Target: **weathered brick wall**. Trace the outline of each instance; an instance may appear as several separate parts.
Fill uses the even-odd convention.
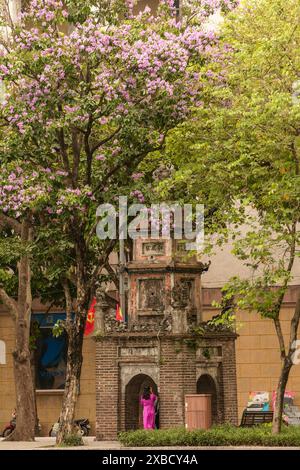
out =
[[[166,336],[156,339],[137,335],[134,343],[132,338],[123,335],[107,338],[97,343],[96,348],[96,412],[97,420],[96,433],[97,439],[115,439],[118,431],[126,429],[134,429],[138,426],[137,419],[139,412],[139,400],[144,384],[150,384],[149,377],[155,379],[151,371],[157,368],[158,375],[154,382],[159,388],[160,410],[160,428],[169,428],[185,425],[185,394],[197,394],[197,368],[199,364],[195,349],[188,344],[183,337]],[[217,339],[218,344],[222,344],[222,366],[213,362],[209,367],[215,369],[215,378],[217,382],[218,404],[220,422],[226,421],[237,424],[236,372],[235,363],[234,339]],[[155,359],[145,356],[133,356],[126,359],[118,357],[118,347],[130,348],[135,345],[141,348],[150,346],[159,350],[159,355]],[[123,379],[121,384],[121,371],[126,364],[127,372],[122,375]],[[216,344],[216,338],[211,340]]]
[[[166,428],[183,425],[185,421],[184,405],[185,407],[184,398],[185,394],[196,393],[196,375],[195,352],[184,343],[175,340],[171,338],[165,338],[161,340],[160,391],[160,424],[161,428]]]
[[[222,375],[224,404],[223,407],[224,417],[224,421],[230,423],[234,424],[238,424],[238,414],[237,393],[236,370],[235,343],[229,340],[223,343],[222,350],[222,355],[223,359],[222,364]]]
[[[112,339],[107,338],[96,343],[96,438],[100,440],[104,437],[107,439],[115,439],[119,428],[118,397],[119,388],[118,383],[117,347],[117,341],[113,341]]]

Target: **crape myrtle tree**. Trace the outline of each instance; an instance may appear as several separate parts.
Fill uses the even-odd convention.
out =
[[[64,293],[67,319],[59,326],[65,330],[68,338],[67,373],[57,442],[61,443],[72,431],[82,363],[82,346],[87,310],[101,271],[116,240],[98,241],[95,231],[97,205],[106,202],[113,203],[118,195],[127,195],[133,200],[143,201],[143,195],[134,190],[137,168],[149,154],[162,148],[168,131],[186,118],[193,106],[200,105],[201,91],[201,69],[211,52],[216,40],[215,35],[196,26],[177,22],[171,2],[161,2],[158,14],[154,19],[148,10],[133,18],[131,2],[62,2],[58,0],[34,0],[29,2],[18,23],[10,25],[11,35],[9,42],[3,36],[0,65],[1,79],[5,86],[5,96],[1,106],[1,122],[3,136],[0,147],[2,190],[0,201],[1,214],[20,222],[30,217],[32,238],[31,261],[44,250],[44,265],[40,267],[42,275],[50,282],[59,284]]]
[[[39,261],[39,256],[43,256],[44,250],[36,241],[38,228],[37,223],[37,214],[45,208],[45,204],[52,188],[48,183],[48,176],[46,171],[35,172],[28,164],[23,167],[15,162],[10,163],[2,161],[0,177],[0,198],[1,202],[0,221],[0,299],[10,314],[13,321],[15,337],[15,348],[13,352],[13,361],[15,381],[17,421],[16,430],[6,439],[13,440],[34,440],[37,422],[34,386],[35,379],[32,367],[32,357],[34,342],[31,333],[31,322],[32,296],[54,300],[54,290],[56,294],[55,301],[58,306],[62,296],[52,280],[45,284],[45,275],[43,288],[41,290],[41,279],[40,266],[32,266]],[[58,175],[56,181],[60,180]],[[41,247],[42,251],[37,252]]]
[[[273,426],[273,433],[280,433],[282,418],[284,393],[293,364],[297,362],[297,337],[300,315],[300,292],[291,317],[282,318],[281,307],[289,285],[298,283],[296,269],[299,264],[299,219],[300,215],[299,170],[300,103],[299,98],[299,53],[300,39],[299,22],[300,6],[298,0],[247,0],[229,16],[220,32],[219,50],[206,68],[207,81],[203,86],[203,106],[197,111],[196,116],[170,133],[167,144],[169,159],[174,162],[176,169],[171,181],[166,181],[161,184],[163,191],[174,190],[188,191],[196,197],[204,187],[209,187],[208,200],[225,201],[215,213],[213,230],[222,244],[230,236],[234,243],[233,253],[250,269],[249,279],[243,279],[237,276],[224,287],[224,301],[229,304],[233,296],[237,307],[258,312],[262,317],[273,322],[277,337],[281,369],[277,387]],[[284,335],[282,320],[289,320],[289,333]],[[185,164],[188,158],[190,166]],[[202,180],[201,190],[198,184]]]

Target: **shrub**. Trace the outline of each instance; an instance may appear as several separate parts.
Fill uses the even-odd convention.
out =
[[[58,446],[63,447],[71,447],[80,446],[84,445],[82,438],[82,436],[78,434],[69,434],[64,438],[64,442]]]
[[[177,428],[162,430],[143,430],[124,432],[120,433],[118,437],[120,442],[126,446],[137,447],[172,446],[238,446],[242,445],[253,446],[300,446],[300,427],[284,427],[279,435],[272,435],[271,425],[262,425],[249,428],[240,428],[229,425],[213,426],[208,430],[198,430],[188,431],[184,428]]]

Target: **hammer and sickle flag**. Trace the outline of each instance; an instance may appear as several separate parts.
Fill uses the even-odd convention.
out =
[[[124,319],[123,314],[121,309],[120,304],[117,304],[116,309],[116,320],[119,321],[124,321]]]
[[[88,311],[86,322],[84,335],[86,336],[90,334],[94,331],[95,323],[95,313],[96,303],[96,299],[95,296],[92,300],[90,307]]]

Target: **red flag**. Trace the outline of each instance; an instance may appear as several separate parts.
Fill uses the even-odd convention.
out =
[[[86,322],[84,335],[86,336],[90,334],[94,331],[95,323],[95,311],[96,303],[96,299],[95,296],[92,300],[90,307],[88,311]]]
[[[116,320],[118,321],[122,321],[124,320],[123,315],[121,308],[119,304],[117,304],[116,309]]]

